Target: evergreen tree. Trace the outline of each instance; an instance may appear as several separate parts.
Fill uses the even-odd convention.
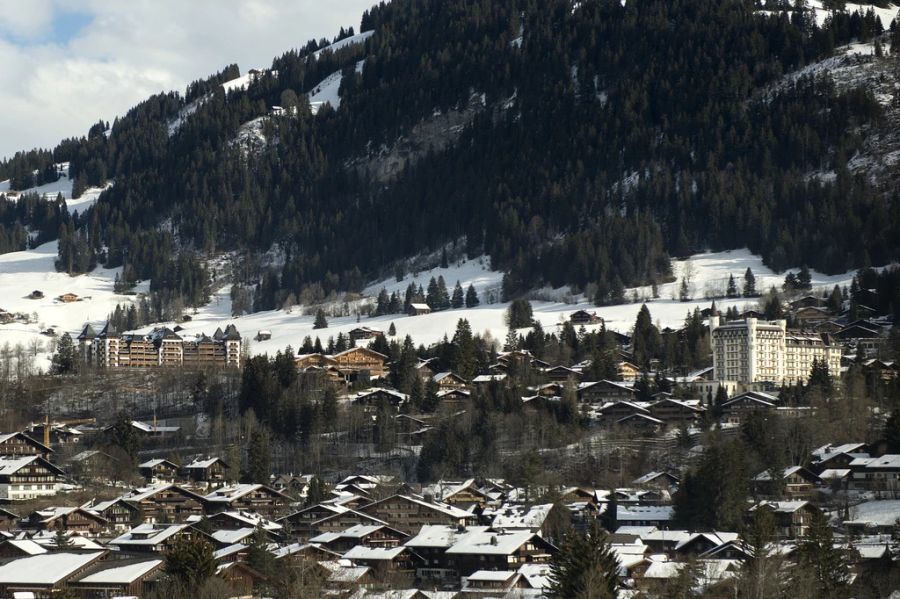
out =
[[[255,430],[252,435],[247,450],[247,467],[242,478],[244,483],[268,484],[270,479],[271,467],[271,455],[267,435],[259,430]]]
[[[597,599],[615,599],[618,595],[618,573],[619,565],[618,560],[609,543],[607,535],[596,521],[591,523],[589,530],[585,534],[571,529],[563,538],[558,551],[551,559],[551,564],[548,593],[550,597],[562,599],[580,599],[588,596]]]
[[[733,275],[729,273],[729,277],[726,292],[726,296],[729,298],[734,298],[738,296],[736,285]]]
[[[474,284],[470,284],[467,290],[465,298],[465,304],[467,308],[472,308],[478,306],[480,302],[478,295],[473,285]]]
[[[453,292],[451,302],[451,307],[454,309],[458,309],[463,307],[465,302],[464,293],[462,287],[457,279]]]
[[[396,336],[397,333],[396,328],[394,322],[391,322],[388,329],[388,336],[392,337]]]
[[[809,292],[812,288],[811,279],[811,275],[810,271],[806,265],[802,265],[798,274],[796,278],[797,286],[798,291]]]
[[[54,537],[54,549],[57,550],[62,551],[73,548],[74,544],[67,534],[65,529],[63,526],[59,526],[56,530]]]
[[[885,423],[883,431],[883,437],[887,447],[887,453],[892,454],[900,454],[900,409],[895,408],[891,413]]]
[[[182,585],[186,590],[196,590],[216,573],[216,563],[213,553],[213,547],[199,535],[189,537],[185,536],[178,537],[170,550],[166,555],[164,568],[167,574]]]
[[[533,312],[531,304],[528,300],[518,299],[511,302],[507,310],[505,319],[507,326],[511,329],[516,329],[520,328],[531,327],[533,323]]]
[[[309,484],[306,497],[304,501],[304,507],[309,507],[317,505],[326,499],[327,495],[327,490],[325,484],[318,475],[312,477]]]
[[[314,329],[324,329],[328,327],[328,324],[324,310],[320,308],[316,313],[313,326]]]
[[[752,272],[752,270],[748,267],[744,275],[744,281],[742,293],[743,297],[749,298],[757,296],[756,285],[756,281],[755,277]]]
[[[247,565],[257,572],[268,578],[274,574],[275,570],[275,556],[268,548],[269,540],[265,530],[258,524],[248,547],[246,561]]]
[[[811,573],[818,594],[822,597],[837,598],[847,596],[851,579],[851,575],[847,556],[841,548],[835,547],[832,530],[825,516],[820,513],[815,513],[806,536],[800,543],[798,547],[798,567]]]
[[[77,372],[79,364],[76,348],[72,339],[67,331],[60,338],[57,346],[57,350],[52,359],[51,369],[54,374],[71,374]]]

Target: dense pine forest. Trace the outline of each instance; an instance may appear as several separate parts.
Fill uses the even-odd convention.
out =
[[[266,284],[258,309],[315,285],[324,291],[358,290],[397,261],[460,241],[470,256],[489,254],[494,267],[508,272],[505,293],[512,296],[536,287],[570,285],[602,304],[618,301],[625,286],[661,282],[670,276],[668,259],[698,251],[748,247],[776,271],[803,264],[829,274],[897,260],[900,223],[896,194],[851,173],[847,165],[867,133],[883,125],[883,109],[867,88],[840,89],[826,76],[785,77],[853,40],[867,41],[885,33],[874,13],[835,13],[822,28],[794,3],[727,0],[570,0],[392,0],[364,13],[360,30],[374,32],[364,43],[318,52],[328,41],[312,41],[279,57],[247,87],[226,92],[220,84],[239,76],[236,64],[189,86],[184,95],[169,93],[153,96],[110,124],[99,122],[82,138],[65,140],[51,151],[24,152],[0,164],[0,179],[21,190],[56,178],[55,163],[69,162],[76,197],[85,187],[115,182],[85,214],[69,215],[57,200],[0,201],[0,252],[22,249],[29,242],[26,229],[39,232],[31,244],[60,238],[59,269],[75,274],[97,265],[124,266],[122,286],[148,279],[160,297],[193,305],[207,300],[209,276],[199,257],[230,250],[257,255],[275,249],[275,267],[245,269],[240,285]],[[455,140],[420,152],[387,177],[365,168],[436,114],[464,115]],[[307,95],[327,76],[341,70],[341,107],[312,110]],[[264,116],[264,145],[251,151],[235,141],[243,124]],[[269,116],[274,105],[286,108],[285,116]],[[813,172],[835,173],[831,178],[810,177]],[[900,38],[896,22],[890,36]]]

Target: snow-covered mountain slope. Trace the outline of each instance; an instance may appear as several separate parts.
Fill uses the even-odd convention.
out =
[[[60,163],[56,165],[61,175],[58,181],[20,191],[10,191],[10,184],[9,180],[0,181],[0,193],[12,199],[22,195],[37,194],[51,201],[61,194],[66,202],[67,208],[70,213],[77,211],[82,213],[95,203],[100,194],[105,189],[111,184],[101,188],[97,187],[87,188],[78,199],[71,199],[73,182],[69,177],[69,163]]]
[[[0,308],[10,313],[24,315],[28,320],[20,319],[0,327],[0,346],[7,344],[14,348],[18,343],[27,348],[38,342],[43,346],[36,359],[36,367],[45,370],[49,367],[49,337],[42,335],[42,331],[52,328],[60,334],[67,332],[75,334],[80,330],[80,322],[102,322],[117,304],[134,301],[137,297],[117,294],[113,289],[116,274],[122,269],[110,270],[99,268],[86,275],[72,276],[56,271],[54,263],[57,257],[58,242],[50,242],[33,249],[0,255]],[[77,294],[79,300],[67,303],[59,300],[60,296],[67,293]],[[44,297],[35,300],[30,297],[33,291],[39,291]],[[148,291],[149,284],[138,286],[137,291]]]

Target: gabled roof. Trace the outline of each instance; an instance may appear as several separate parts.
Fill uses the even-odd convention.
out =
[[[335,354],[334,353],[332,357],[342,356],[353,353],[363,353],[381,358],[386,360],[390,357],[371,349],[367,347],[357,346],[359,347],[354,347]]]
[[[511,555],[526,543],[540,538],[537,534],[529,531],[489,531],[474,532],[461,538],[453,545],[446,550],[447,555]]]
[[[42,453],[53,453],[52,449],[22,432],[14,432],[10,433],[0,434],[0,444],[4,443],[15,438],[18,438],[35,447]]]
[[[25,557],[8,562],[0,566],[0,584],[9,585],[55,585],[95,562],[105,555],[106,551],[94,552],[53,552]]]
[[[163,525],[158,524],[146,523],[137,526],[120,536],[110,541],[109,545],[124,547],[135,546],[153,546],[158,545],[170,539],[192,525],[188,523]]]
[[[186,469],[206,469],[212,466],[218,462],[220,462],[223,466],[227,468],[227,463],[219,457],[213,457],[211,458],[203,458],[205,459],[197,458],[195,459],[184,467]]]
[[[678,483],[680,479],[674,475],[667,472],[656,471],[652,471],[632,481],[632,484],[638,485],[647,484],[660,478],[667,478],[676,483]]]
[[[452,518],[457,519],[470,518],[473,514],[450,505],[434,502],[430,502],[408,495],[396,494],[361,507],[360,510],[365,512],[374,507],[382,503],[400,498],[410,502],[442,513]]]
[[[177,465],[170,461],[166,459],[157,458],[149,460],[138,465],[138,469],[147,469],[154,468],[158,466],[165,466],[172,469],[178,469]]]
[[[790,466],[783,469],[782,478],[786,478],[792,475],[797,474],[801,476],[805,479],[811,482],[817,482],[820,478],[802,466]],[[753,478],[753,481],[760,482],[772,481],[772,475],[770,471],[767,470],[762,472]]]
[[[0,476],[11,476],[17,474],[20,470],[33,463],[37,462],[45,468],[58,475],[62,475],[63,471],[53,464],[39,456],[34,455],[32,456],[12,457],[4,456],[0,457]]]
[[[163,559],[142,559],[138,560],[110,560],[104,563],[104,567],[97,569],[75,581],[76,584],[85,585],[130,585],[161,568],[163,564]]]
[[[204,501],[218,503],[229,503],[237,500],[252,492],[259,491],[263,491],[271,495],[274,495],[287,500],[288,496],[276,490],[261,484],[238,484],[226,487],[222,487],[211,492],[202,498]]]

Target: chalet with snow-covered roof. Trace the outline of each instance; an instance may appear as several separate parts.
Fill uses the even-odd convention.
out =
[[[135,522],[139,522],[142,518],[142,514],[140,508],[120,497],[114,499],[88,504],[85,509],[105,519],[114,530],[119,531],[124,531],[131,527]]]
[[[669,424],[691,424],[702,418],[705,410],[697,401],[687,401],[674,399],[670,397],[656,401],[648,406],[650,415]]]
[[[49,507],[32,512],[25,521],[25,527],[33,529],[51,531],[62,531],[90,537],[98,536],[111,528],[110,523],[103,517],[85,508],[79,507]]]
[[[777,397],[761,392],[751,391],[739,395],[722,404],[723,421],[730,424],[740,424],[750,413],[771,411],[775,409],[778,401]]]
[[[536,533],[525,531],[499,531],[485,530],[463,535],[445,551],[446,561],[442,566],[454,569],[462,576],[467,577],[480,570],[499,570],[515,569],[525,563],[548,563],[556,551],[555,547]]]
[[[809,327],[819,323],[826,322],[832,317],[832,314],[824,308],[812,306],[808,306],[797,309],[794,314],[794,317],[798,324],[804,327]]]
[[[91,567],[84,573],[69,582],[67,586],[84,596],[99,597],[141,597],[147,595],[153,587],[155,580],[163,570],[164,560],[160,558],[128,558],[102,561]]]
[[[431,313],[432,311],[431,307],[427,304],[423,303],[411,303],[407,310],[407,316],[413,316],[426,315]]]
[[[199,536],[212,541],[209,536],[196,528],[193,524],[184,523],[180,524],[164,524],[146,523],[136,526],[127,532],[109,541],[109,545],[123,552],[136,553],[154,553],[161,554],[169,552],[179,539],[192,538]]]
[[[364,347],[355,347],[336,354],[332,356],[337,368],[346,373],[352,373],[357,374],[363,372],[367,372],[371,378],[382,378],[386,373],[385,365],[388,359],[385,355],[371,349]]]
[[[586,382],[579,384],[577,391],[579,401],[583,403],[598,404],[603,404],[611,402],[632,402],[637,394],[633,387],[617,382],[605,380],[593,382]]]
[[[56,495],[57,491],[57,482],[63,471],[39,455],[21,455],[16,457],[8,456],[0,457],[0,500],[9,501],[19,501]]]
[[[408,536],[407,534],[382,524],[358,524],[336,532],[324,532],[309,539],[310,543],[320,546],[328,550],[342,554],[357,546],[362,546],[374,548],[393,548],[399,546]]]
[[[468,512],[446,504],[435,502],[429,502],[413,496],[398,494],[361,507],[359,511],[372,516],[387,523],[391,526],[405,532],[410,533],[427,524],[467,525],[474,522],[474,515]]]
[[[815,491],[821,484],[821,479],[811,471],[801,466],[792,466],[784,468],[780,478],[774,477],[772,472],[767,470],[754,477],[751,482],[755,492],[762,496],[774,496],[781,495],[790,500],[804,500],[811,499]]]
[[[442,372],[434,375],[432,379],[437,385],[440,390],[445,390],[464,389],[468,384],[468,382],[460,376],[452,372]]]
[[[471,400],[471,391],[464,389],[446,389],[437,392],[437,396],[440,401],[440,406],[448,410],[456,410],[465,409],[469,404]]]
[[[156,458],[146,461],[138,465],[138,472],[145,478],[148,483],[153,484],[159,482],[173,482],[177,476],[179,470],[178,466],[169,460]]]
[[[616,401],[605,405],[599,410],[599,414],[604,421],[610,422],[614,422],[633,415],[639,414],[650,417],[650,411],[643,405],[630,401]]]
[[[548,380],[558,382],[565,382],[571,380],[577,383],[581,381],[583,377],[583,373],[577,370],[561,365],[557,365],[545,370],[544,373]]]
[[[360,341],[369,340],[385,336],[382,330],[362,326],[364,327],[357,327],[349,331],[348,335],[352,343],[356,343]]]
[[[204,515],[204,501],[203,497],[183,487],[170,484],[162,484],[137,489],[122,497],[121,499],[137,508],[146,522],[182,522],[190,517]]]
[[[847,467],[852,471],[849,483],[851,489],[871,491],[877,493],[894,493],[900,486],[900,454],[886,454],[879,457],[858,457],[851,461]]]
[[[20,598],[31,597],[44,599],[55,596],[66,588],[72,580],[88,571],[90,567],[99,562],[107,553],[106,551],[73,551],[50,552],[18,558],[0,565],[0,596]]]
[[[652,471],[632,481],[632,484],[641,488],[649,488],[665,490],[671,493],[676,489],[680,483],[680,479],[676,476],[670,473],[663,471]]]
[[[585,310],[579,310],[572,313],[569,318],[570,322],[575,326],[601,324],[604,320],[595,313],[597,312],[589,312]]]
[[[47,458],[54,451],[49,447],[22,432],[16,432],[12,433],[0,434],[0,456],[9,457],[29,456],[38,455]]]
[[[207,457],[203,458],[197,458],[185,465],[182,469],[183,474],[192,481],[210,484],[224,484],[226,480],[228,465],[225,461],[218,457]]]
[[[215,490],[203,497],[203,502],[211,513],[227,510],[250,511],[262,514],[271,514],[288,505],[291,500],[288,496],[272,488],[259,484],[238,484],[233,486],[222,487]]]
[[[639,413],[635,413],[616,420],[615,425],[621,428],[626,428],[634,432],[646,435],[655,435],[664,430],[667,424],[663,421],[646,414]]]
[[[760,511],[765,510],[772,514],[777,536],[784,539],[794,539],[806,536],[813,519],[819,512],[819,508],[806,500],[792,500],[790,501],[762,501],[750,508],[748,514],[751,519]]]
[[[374,408],[383,405],[391,406],[398,408],[409,401],[409,395],[392,389],[375,387],[360,393],[353,399],[354,403],[370,408]]]

